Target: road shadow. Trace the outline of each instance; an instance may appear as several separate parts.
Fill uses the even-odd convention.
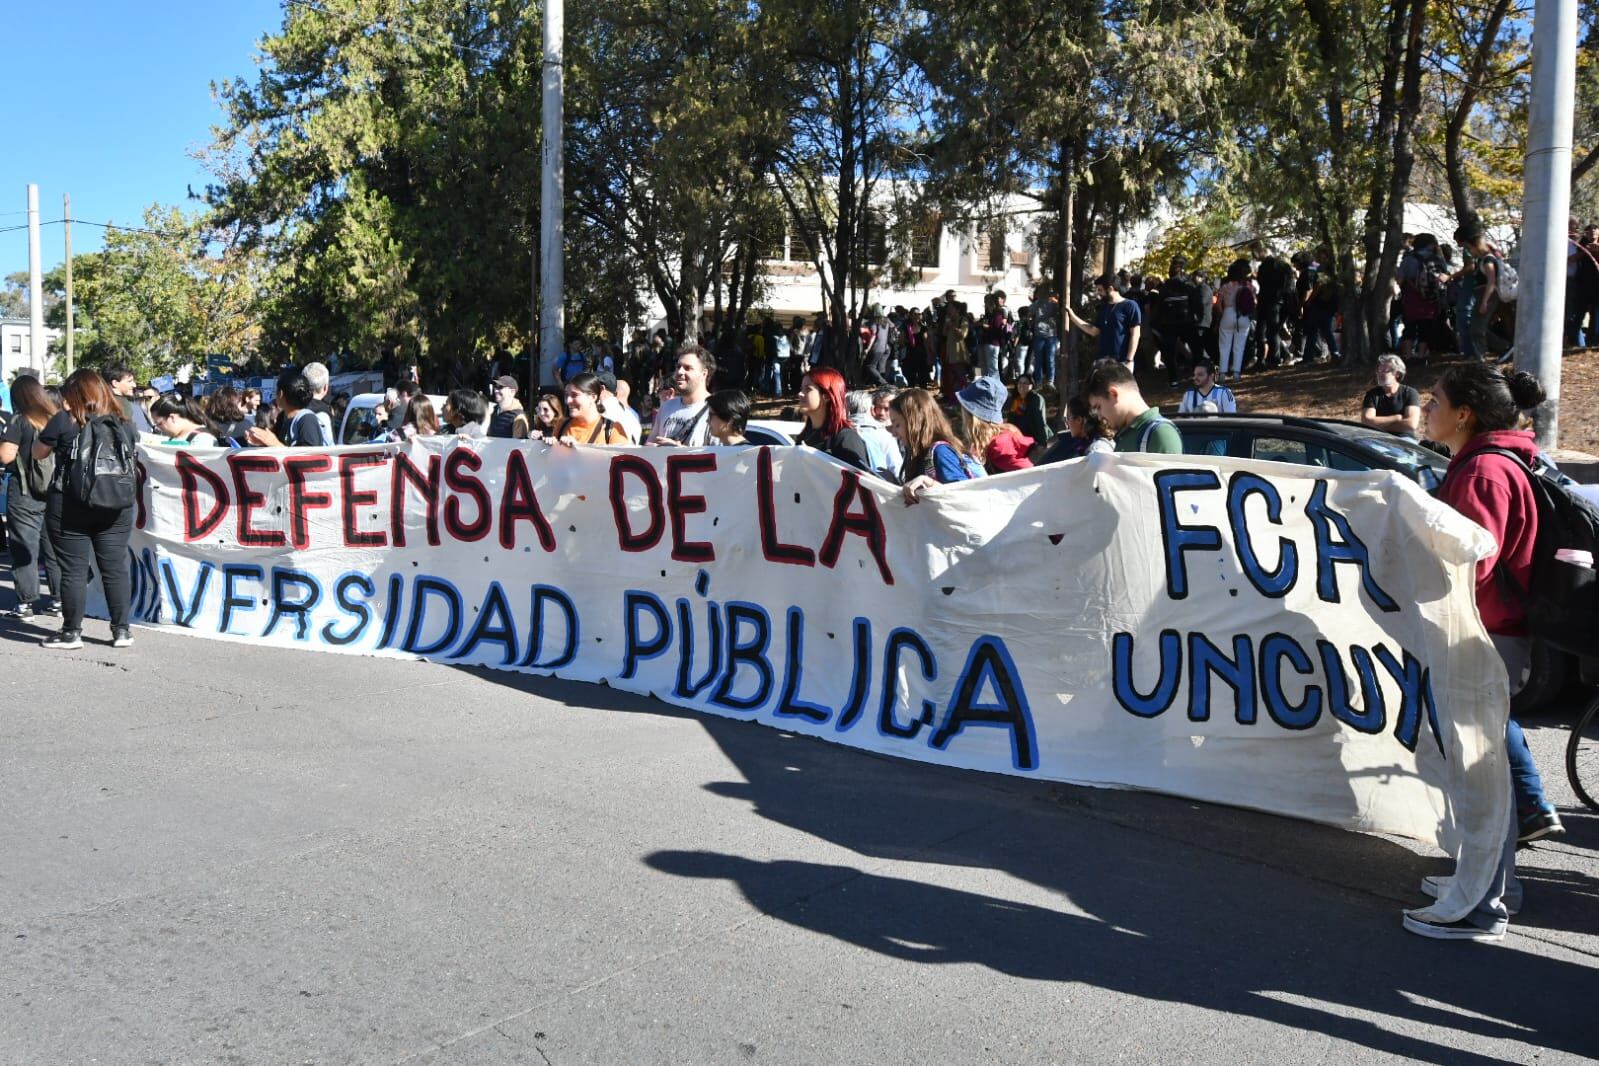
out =
[[[1022,979],[1089,984],[1112,991],[1260,1018],[1422,1062],[1500,1062],[1395,1030],[1394,1019],[1590,1055],[1599,1044],[1587,1010],[1572,1008],[1599,991],[1599,969],[1500,945],[1446,943],[1410,936],[1400,929],[1399,905],[1425,902],[1415,887],[1424,874],[1448,872],[1448,864],[1382,838],[1153,794],[1080,789],[897,762],[732,721],[705,720],[705,727],[746,780],[708,783],[707,789],[776,822],[846,847],[866,859],[895,859],[1002,871],[1044,890],[1041,902],[1024,902],[871,871],[871,861],[847,865],[755,860],[689,848],[652,853],[647,864],[672,876],[733,881],[754,907],[778,920],[893,958],[931,965],[972,962]],[[1593,909],[1591,879],[1540,877],[1528,886],[1528,908]]]

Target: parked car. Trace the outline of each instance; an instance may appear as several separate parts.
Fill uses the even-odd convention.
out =
[[[779,446],[793,446],[795,438],[804,428],[804,422],[790,422],[778,420],[758,419],[749,421],[745,429],[745,437],[751,444]]]
[[[352,397],[337,435],[338,443],[342,445],[361,444],[367,443],[374,435],[388,426],[377,426],[375,409],[384,401],[385,393],[363,393]],[[432,394],[426,394],[436,412],[441,413],[446,397]],[[486,431],[492,412],[492,404],[490,411],[480,423]]]
[[[1441,483],[1448,466],[1448,457],[1417,442],[1350,421],[1269,414],[1192,414],[1172,416],[1182,433],[1185,453],[1292,463],[1338,471],[1394,470],[1431,492]],[[1540,641],[1533,642],[1531,672],[1525,685],[1512,701],[1516,713],[1550,705],[1574,678],[1593,685],[1599,679],[1585,673],[1575,658]]]
[[[1182,433],[1187,454],[1224,456],[1300,464],[1338,471],[1395,470],[1432,492],[1441,482],[1449,462],[1448,457],[1417,442],[1350,421],[1267,414],[1190,414],[1173,416]]]

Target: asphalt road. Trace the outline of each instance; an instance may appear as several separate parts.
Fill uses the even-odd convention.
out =
[[[0,1063],[985,1063],[1578,1062],[1599,1052],[1599,818],[1569,810],[1566,840],[1523,852],[1528,906],[1506,941],[1492,945],[1428,942],[1400,931],[1399,907],[1422,902],[1413,886],[1448,862],[1407,843],[1147,794],[1068,788],[892,761],[746,724],[705,718],[602,688],[440,666],[241,647],[141,630],[127,652],[97,642],[76,653],[48,653],[25,642],[43,630],[0,623],[0,810]],[[1549,722],[1531,733],[1559,796],[1561,727]]]

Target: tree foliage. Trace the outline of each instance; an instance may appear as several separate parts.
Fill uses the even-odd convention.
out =
[[[228,233],[209,224],[207,215],[154,204],[145,211],[140,228],[108,230],[102,251],[74,256],[74,324],[76,360],[83,365],[127,364],[142,380],[174,372],[211,354],[224,354],[241,361],[255,355],[261,335],[256,300],[264,269],[261,261]],[[65,267],[58,267],[44,276],[47,299],[46,322],[52,327],[65,330]],[[53,342],[51,351],[58,355],[64,350],[64,339]]]
[[[1082,277],[1122,264],[1117,233],[1157,210],[1180,219],[1161,236],[1162,250],[1217,258],[1241,230],[1316,249],[1338,268],[1353,353],[1373,350],[1397,256],[1406,200],[1449,198],[1459,215],[1513,220],[1517,206],[1528,85],[1526,0],[1232,0],[767,0],[592,0],[567,12],[566,258],[568,332],[614,336],[658,302],[674,335],[695,336],[706,321],[730,332],[764,299],[762,259],[787,235],[791,257],[813,260],[820,303],[840,328],[870,305],[875,288],[916,277],[911,251],[943,225],[972,233],[1017,210],[1034,217],[1047,274]],[[154,215],[146,228],[187,234],[177,245],[113,243],[78,264],[83,348],[165,363],[201,346],[284,358],[417,359],[460,367],[490,351],[533,346],[541,121],[539,6],[522,0],[323,0],[285,4],[282,25],[261,42],[258,72],[215,87],[226,114],[208,158],[216,174],[206,217]],[[1599,65],[1593,11],[1585,9],[1577,104],[1576,203],[1599,197]]]

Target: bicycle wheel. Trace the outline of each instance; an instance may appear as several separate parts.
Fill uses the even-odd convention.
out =
[[[1573,729],[1568,740],[1566,759],[1568,778],[1576,794],[1589,807],[1599,811],[1599,697],[1596,697],[1582,714]]]

